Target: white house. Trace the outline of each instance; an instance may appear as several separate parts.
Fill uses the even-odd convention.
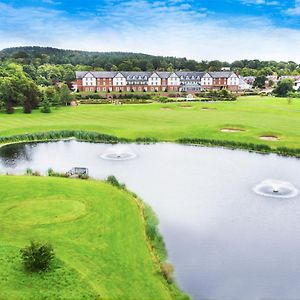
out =
[[[161,86],[161,79],[159,75],[155,72],[153,73],[152,73],[148,80],[148,85],[151,86]]]
[[[168,81],[168,86],[180,86],[180,80],[179,76],[175,73],[173,73],[169,76]]]
[[[228,77],[227,81],[227,85],[232,86],[239,86],[240,82],[240,77],[239,79],[238,75],[233,72],[232,72],[230,76]]]
[[[117,73],[113,79],[113,86],[126,86],[127,82],[126,77],[120,72],[118,73]]]
[[[201,79],[201,86],[212,86],[213,84],[213,78],[209,73],[205,73]]]
[[[85,86],[96,86],[96,78],[92,73],[88,72],[82,79],[82,85]]]

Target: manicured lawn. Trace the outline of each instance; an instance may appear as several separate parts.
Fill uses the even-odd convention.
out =
[[[121,106],[111,105],[84,105],[77,107],[66,107],[55,110],[50,114],[42,114],[37,110],[31,115],[25,115],[20,111],[13,115],[0,114],[0,136],[7,136],[21,133],[68,129],[95,131],[128,138],[145,137],[155,137],[162,140],[171,141],[184,137],[197,138],[204,138],[239,141],[249,143],[262,143],[274,146],[300,147],[300,101],[293,100],[291,104],[285,99],[252,96],[254,97],[242,97],[236,102],[201,103],[197,102],[186,104],[193,107],[182,107],[183,103],[161,104],[156,103],[150,104],[126,105]],[[258,138],[262,135],[274,135],[279,137],[280,141],[263,141]],[[245,131],[232,133],[219,131],[224,127],[245,129]]]
[[[175,299],[176,290],[173,285],[173,296],[159,271],[158,264],[154,259],[146,241],[143,220],[136,202],[129,194],[102,182],[58,178],[34,177],[0,176],[0,188],[1,192],[0,203],[0,299],[120,299],[124,300],[161,299]],[[42,241],[49,241],[54,247],[56,254],[53,270],[44,274],[29,274],[24,271],[19,258],[19,249],[28,244],[31,239]]]

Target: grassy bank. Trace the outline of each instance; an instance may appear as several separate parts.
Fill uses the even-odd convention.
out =
[[[103,182],[74,180],[59,178],[0,176],[1,197],[0,202],[1,229],[0,242],[0,299],[180,299],[184,299],[174,284],[168,284],[161,273],[159,264],[149,246],[145,233],[145,223],[141,209],[131,194]],[[48,241],[55,247],[56,257],[52,270],[42,275],[25,273],[20,262],[18,251],[32,239]]]
[[[166,141],[174,141],[181,138],[195,138],[223,140],[245,143],[265,144],[274,147],[281,147],[300,148],[300,101],[294,100],[290,105],[286,99],[252,96],[254,97],[242,97],[234,102],[224,102],[208,103],[204,102],[184,103],[124,105],[120,106],[112,105],[82,105],[78,107],[63,107],[48,114],[43,114],[35,110],[30,116],[19,111],[13,115],[1,114],[0,136],[9,136],[18,134],[59,130],[70,130],[93,131],[128,139],[135,139],[139,137],[151,137]],[[278,136],[278,141],[266,141],[259,138],[264,135]],[[221,128],[231,128],[245,130],[238,132],[222,132]]]

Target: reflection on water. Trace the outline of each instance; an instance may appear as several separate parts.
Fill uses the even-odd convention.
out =
[[[169,253],[169,259],[175,266],[177,279],[182,289],[193,295],[194,299],[213,299],[217,300],[238,299],[299,299],[300,291],[300,197],[285,199],[264,197],[253,192],[252,187],[268,178],[292,183],[296,188],[300,188],[300,160],[269,155],[261,155],[239,151],[192,147],[170,144],[144,145],[130,145],[131,151],[137,155],[135,159],[122,161],[101,160],[100,155],[108,150],[110,145],[81,143],[72,141],[38,144],[33,147],[20,146],[1,148],[0,172],[23,173],[27,167],[44,172],[49,168],[62,172],[77,166],[89,168],[90,175],[97,178],[103,178],[113,174],[152,206],[159,216],[161,227]]]
[[[7,146],[3,147],[0,147],[0,161],[2,165],[9,168],[13,168],[18,162],[23,161],[27,161],[27,162],[31,161],[33,150],[36,146],[38,144],[15,144]]]

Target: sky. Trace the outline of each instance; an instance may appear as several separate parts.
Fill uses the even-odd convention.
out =
[[[250,59],[294,61],[300,63],[300,0],[147,0],[6,0],[0,0],[0,49],[17,46],[46,46],[69,49],[100,51],[115,51],[144,53],[157,55],[183,57],[199,60],[221,60],[231,62],[238,59]]]

